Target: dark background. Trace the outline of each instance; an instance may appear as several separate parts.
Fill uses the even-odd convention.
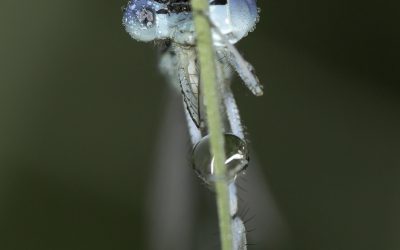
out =
[[[50,1],[0,0],[0,250],[110,249],[147,249],[146,200],[148,181],[151,177],[156,156],[157,139],[163,121],[168,88],[162,76],[158,73],[156,51],[153,45],[135,42],[125,33],[121,24],[121,8],[126,1]],[[264,97],[254,98],[237,80],[235,90],[242,116],[255,152],[263,168],[263,174],[290,229],[292,249],[321,250],[400,250],[400,93],[398,72],[399,46],[399,9],[390,2],[356,1],[270,0],[260,2],[261,18],[256,30],[238,45],[243,54],[255,67],[266,89]]]

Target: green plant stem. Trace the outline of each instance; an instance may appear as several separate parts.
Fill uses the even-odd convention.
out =
[[[200,67],[200,75],[202,90],[204,97],[204,102],[207,118],[208,128],[210,136],[211,153],[214,157],[215,184],[219,223],[221,244],[223,250],[232,250],[232,237],[229,196],[228,183],[226,179],[226,172],[224,142],[222,120],[219,107],[219,97],[218,93],[215,57],[215,52],[213,47],[210,23],[205,13],[208,13],[209,7],[208,0],[191,0],[195,26],[197,42],[197,50]]]

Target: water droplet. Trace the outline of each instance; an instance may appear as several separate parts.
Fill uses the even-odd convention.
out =
[[[247,145],[245,141],[236,136],[232,134],[224,134],[225,144],[225,149],[226,157],[225,164],[227,168],[227,179],[230,181],[234,180],[237,175],[247,167],[249,158],[248,153]],[[199,175],[200,178],[208,184],[212,184],[213,180],[215,177],[214,168],[213,164],[214,160],[210,152],[210,143],[209,136],[204,136],[197,144],[194,148],[193,153],[193,164],[195,172]]]

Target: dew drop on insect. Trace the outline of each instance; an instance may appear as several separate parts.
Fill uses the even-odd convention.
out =
[[[245,141],[236,136],[232,134],[224,134],[225,144],[225,150],[226,156],[225,165],[227,168],[227,179],[230,181],[234,180],[236,176],[246,168],[248,164],[249,159],[247,145]],[[194,148],[193,153],[193,166],[195,171],[198,175],[204,181],[208,184],[212,184],[213,180],[215,177],[213,162],[214,162],[213,157],[210,152],[210,141],[209,136],[204,136],[197,144]]]

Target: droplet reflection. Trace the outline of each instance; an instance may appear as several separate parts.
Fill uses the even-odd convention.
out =
[[[247,145],[245,141],[236,136],[232,134],[224,134],[225,142],[225,149],[226,157],[225,164],[227,168],[227,179],[230,181],[234,180],[237,175],[247,167],[249,159]],[[211,185],[215,176],[213,163],[214,159],[210,152],[210,144],[209,135],[201,139],[194,148],[193,153],[193,164],[195,171],[202,180]]]

